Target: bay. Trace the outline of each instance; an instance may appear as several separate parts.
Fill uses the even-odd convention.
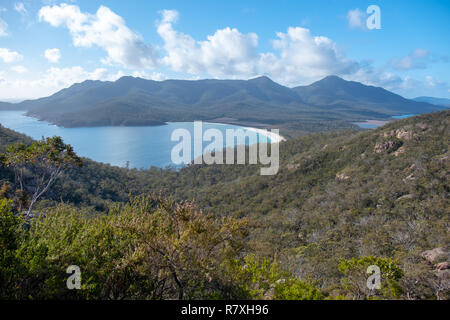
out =
[[[180,141],[171,141],[172,132],[177,129],[187,129],[193,137],[194,127],[194,122],[175,122],[160,126],[124,127],[98,127],[64,128],[30,117],[25,116],[23,111],[0,111],[0,125],[24,134],[37,140],[43,137],[61,136],[65,143],[71,144],[78,155],[97,161],[117,166],[135,168],[149,168],[153,166],[162,168],[175,167],[171,160],[171,151]],[[247,128],[239,126],[226,124],[208,123],[203,122],[203,131],[214,128],[221,131],[224,137],[227,129],[250,131],[256,131],[252,128]],[[193,153],[193,148],[191,152],[192,159],[201,155]],[[246,146],[258,142],[246,140]],[[264,135],[258,132],[257,137],[258,141]],[[207,146],[211,142],[203,142],[203,148]]]

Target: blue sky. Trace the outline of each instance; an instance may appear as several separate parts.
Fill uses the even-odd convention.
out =
[[[286,86],[305,85],[331,74],[336,74],[346,79],[384,87],[407,97],[426,95],[450,98],[450,0],[408,1],[366,1],[322,0],[310,1],[290,0],[272,1],[240,0],[216,1],[212,0],[176,1],[69,0],[65,1],[39,0],[0,0],[0,101],[16,100],[46,96],[72,84],[89,79],[114,80],[126,74],[155,80],[216,78],[223,79],[249,79],[263,74]],[[378,5],[381,15],[381,29],[368,29],[366,23],[370,15],[366,11],[369,5]]]

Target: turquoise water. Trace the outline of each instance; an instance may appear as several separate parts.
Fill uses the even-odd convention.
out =
[[[374,129],[380,126],[380,125],[375,124],[363,123],[353,123],[359,126],[360,128],[369,129]]]
[[[24,116],[22,111],[0,111],[0,125],[27,135],[35,139],[41,139],[42,137],[61,136],[65,143],[71,144],[78,155],[92,159],[96,161],[124,167],[129,161],[129,167],[138,168],[149,168],[153,166],[163,168],[174,165],[171,160],[171,152],[173,147],[177,145],[180,141],[171,141],[172,132],[176,129],[187,129],[193,137],[193,122],[176,122],[161,126],[135,127],[103,127],[81,128],[63,128],[29,117]],[[203,123],[203,132],[208,129],[213,128],[220,130],[225,138],[225,129],[245,129],[245,128],[233,125],[221,124]],[[201,155],[193,153],[193,140],[191,140],[192,149],[191,154],[193,158]],[[246,145],[257,143],[246,139]],[[211,143],[203,142],[203,149]],[[257,139],[262,139],[259,134]]]
[[[402,119],[412,117],[416,115],[414,114],[404,114],[406,115],[392,116],[392,118],[397,119]]]
[[[362,128],[367,129],[374,129],[379,127],[383,125],[381,124],[377,124],[362,122],[357,122],[353,124],[355,124]],[[403,119],[415,116],[415,114],[403,114],[405,115],[392,116],[393,119],[400,120],[398,119]]]

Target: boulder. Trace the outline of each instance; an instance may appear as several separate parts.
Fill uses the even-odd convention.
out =
[[[381,153],[386,151],[391,148],[394,144],[392,141],[386,141],[388,142],[377,143],[374,148],[374,152],[377,153]]]
[[[408,131],[402,128],[403,129],[400,129],[396,130],[396,135],[398,139],[406,140],[410,140],[412,137],[413,136],[411,131]]]
[[[422,252],[421,256],[429,262],[429,263],[434,264],[438,262],[438,259],[447,254],[444,249],[445,248],[440,247],[430,250],[429,250]]]
[[[342,181],[344,180],[348,180],[350,177],[349,176],[344,174],[345,173],[339,173],[341,174],[337,174],[336,177],[337,179]]]
[[[412,194],[408,194],[404,195],[398,198],[396,201],[406,200],[409,199],[413,199],[414,197],[414,195]]]

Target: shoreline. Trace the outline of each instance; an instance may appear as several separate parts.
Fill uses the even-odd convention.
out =
[[[266,129],[257,128],[253,127],[249,127],[235,124],[218,122],[214,122],[202,121],[206,124],[221,125],[225,125],[236,126],[241,128],[245,130],[251,131],[264,136],[270,139],[270,144],[279,143],[287,140],[286,138],[278,134],[272,132]],[[27,114],[27,111],[21,110],[0,110],[1,111],[20,111],[22,116],[34,119],[41,122],[45,122],[49,125],[67,129],[88,128],[94,128],[101,127],[105,128],[110,127],[151,127],[162,126],[167,125],[171,123],[175,123],[178,121],[169,121],[162,124],[154,125],[132,126],[92,126],[86,127],[82,126],[78,127],[64,127],[46,120],[41,119],[36,117],[32,115]],[[181,121],[187,123],[192,122],[196,122],[194,121]]]
[[[221,122],[213,122],[203,121],[204,124],[223,125],[237,126],[240,127],[245,130],[255,132],[255,133],[263,135],[269,138],[271,142],[271,144],[278,143],[285,141],[287,141],[287,139],[279,134],[274,133],[265,129],[258,128],[252,127],[248,127],[236,124]],[[170,123],[172,122],[167,122]]]
[[[258,134],[264,135],[270,139],[271,144],[279,143],[285,141],[287,139],[282,136],[273,132],[269,131],[265,129],[262,129],[250,127],[244,127],[246,130],[255,132]]]
[[[377,125],[381,126],[393,121],[394,120],[389,120],[385,121],[381,120],[366,120],[362,122],[356,122],[358,123],[362,123],[366,124]]]

